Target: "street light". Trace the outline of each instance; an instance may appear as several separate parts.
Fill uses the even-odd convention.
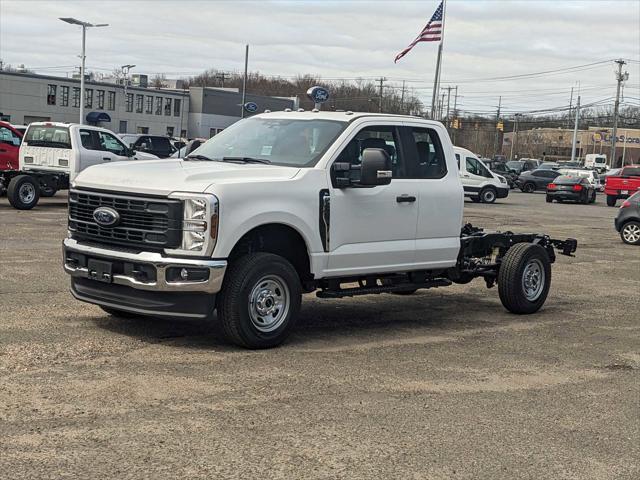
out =
[[[82,42],[81,67],[80,74],[81,78],[80,93],[80,106],[79,123],[84,124],[85,89],[85,61],[86,57],[85,53],[86,35],[86,29],[92,27],[105,27],[109,24],[93,24],[81,21],[74,18],[64,17],[59,19],[69,24],[76,25],[80,25],[82,28]]]

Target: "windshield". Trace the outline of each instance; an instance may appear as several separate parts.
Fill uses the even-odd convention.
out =
[[[595,163],[606,163],[606,157],[596,157],[595,159]]]
[[[69,131],[68,127],[51,125],[33,125],[28,128],[25,138],[25,143],[31,146],[58,148],[71,149]]]
[[[266,118],[254,117],[237,122],[210,139],[188,155],[202,158],[207,157],[212,160],[221,160],[227,158],[264,160],[277,165],[281,165],[301,167],[311,167],[315,165],[324,153],[348,124],[345,122],[315,119],[308,120]]]

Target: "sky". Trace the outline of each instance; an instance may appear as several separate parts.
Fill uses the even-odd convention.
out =
[[[395,65],[394,56],[411,42],[428,21],[440,0],[244,1],[138,0],[0,0],[0,59],[15,66],[21,64],[39,73],[65,76],[79,63],[81,28],[61,22],[58,17],[73,17],[93,23],[108,23],[109,27],[90,29],[87,35],[87,69],[107,74],[122,64],[136,64],[133,73],[164,74],[169,78],[194,75],[211,68],[227,71],[241,71],[244,64],[244,44],[250,44],[249,70],[287,77],[310,73],[326,79],[385,78],[387,88],[401,88],[402,82],[426,103],[430,105],[438,43],[420,43]],[[625,104],[640,105],[640,1],[504,0],[447,0],[441,86],[458,86],[458,107],[469,112],[484,113],[494,111],[502,94],[502,113],[528,112],[569,105],[571,88],[579,86],[583,105],[595,102],[612,103],[616,88],[613,59],[625,58],[630,77],[625,86]],[[553,71],[532,77],[526,74]],[[569,71],[556,70],[586,65]]]

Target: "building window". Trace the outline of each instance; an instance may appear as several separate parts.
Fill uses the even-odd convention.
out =
[[[62,94],[61,105],[65,107],[69,105],[69,87],[67,86],[63,86],[61,87],[62,91]]]
[[[85,89],[85,108],[92,108],[93,104],[93,89]]]
[[[175,99],[174,102],[174,116],[180,116],[181,112],[181,100],[179,99]]]
[[[167,136],[172,137],[173,137],[174,133],[174,128],[173,126],[169,126],[166,128],[166,132]]]
[[[80,104],[80,88],[78,87],[73,87],[72,106],[76,108],[79,108]]]
[[[133,110],[133,99],[134,95],[129,93],[126,96],[126,111],[128,112],[132,112]]]
[[[47,89],[47,104],[50,105],[56,105],[56,91],[57,89],[56,85],[50,84],[48,84]]]
[[[115,110],[115,103],[116,93],[113,91],[109,91],[108,94],[108,98],[107,109],[112,111]]]
[[[155,114],[157,115],[161,115],[162,113],[162,97],[156,97],[156,105]]]
[[[104,109],[105,91],[103,90],[97,90],[97,109],[101,109],[102,110]]]
[[[145,113],[148,114],[153,114],[153,96],[147,96],[146,99],[146,108]]]
[[[136,129],[136,133],[139,134],[148,134],[149,132],[149,127],[139,126],[137,126]]]
[[[183,138],[187,138],[187,131],[188,130],[184,129],[182,130],[181,131],[181,137]]]
[[[170,98],[166,98],[165,100],[164,113],[166,116],[170,116],[171,114],[172,99]]]
[[[119,133],[127,133],[127,121],[120,121],[119,124]]]
[[[142,95],[138,94],[140,95],[136,95],[136,113],[143,113],[144,95]]]

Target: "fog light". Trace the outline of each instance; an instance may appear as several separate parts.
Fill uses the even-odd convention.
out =
[[[180,272],[180,277],[184,280],[188,280],[189,276],[189,273],[187,269],[186,268],[182,268]]]
[[[166,276],[166,280],[171,283],[180,282],[203,282],[209,280],[209,271],[207,268],[187,267],[171,267],[167,269]]]

